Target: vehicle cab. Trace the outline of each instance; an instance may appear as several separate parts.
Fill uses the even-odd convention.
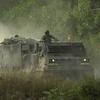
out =
[[[39,65],[42,70],[49,73],[58,74],[65,76],[67,76],[74,77],[74,76],[78,77],[82,77],[86,75],[87,75],[91,76],[93,73],[93,69],[90,64],[89,58],[87,56],[86,50],[83,44],[84,43],[78,42],[72,42],[74,43],[66,42],[58,42],[56,43],[51,43],[47,45],[45,52],[40,58],[40,65]]]

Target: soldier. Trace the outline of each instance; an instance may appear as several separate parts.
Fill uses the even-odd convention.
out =
[[[44,33],[46,34],[42,37],[42,41],[47,44],[51,43],[53,39],[54,40],[57,40],[55,37],[50,34],[49,30],[48,30]]]
[[[42,38],[43,46],[42,51],[42,55],[46,55],[46,53],[48,50],[48,45],[53,41],[51,40],[56,40],[57,42],[57,40],[54,36],[53,37],[50,33],[48,29],[45,33],[45,36],[44,34]]]

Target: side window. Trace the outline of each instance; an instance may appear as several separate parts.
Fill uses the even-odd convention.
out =
[[[31,53],[32,52],[34,51],[34,45],[29,45],[29,49]]]

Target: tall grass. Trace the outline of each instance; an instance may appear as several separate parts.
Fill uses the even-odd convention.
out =
[[[78,83],[70,81],[65,80],[60,78],[46,77],[40,77],[36,78],[33,73],[17,72],[13,72],[9,73],[4,73],[0,74],[0,100],[100,100],[100,81],[98,80],[89,80],[89,79]]]
[[[26,99],[30,98],[30,100],[38,100],[44,96],[45,95],[44,92],[46,91],[50,91],[51,89],[60,88],[58,87],[63,87],[63,86],[65,83],[62,84],[61,79],[55,79],[44,77],[36,78],[33,73],[17,72],[4,72],[6,73],[1,73],[0,80],[0,100],[28,100]]]

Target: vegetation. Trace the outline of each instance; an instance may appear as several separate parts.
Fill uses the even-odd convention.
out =
[[[43,28],[44,32],[47,29],[51,30],[51,32],[58,36],[61,40],[66,40],[68,35],[70,34],[71,35],[73,40],[79,39],[85,37],[83,36],[87,37],[90,34],[99,34],[100,30],[99,28],[100,22],[100,12],[98,11],[95,12],[93,9],[91,0],[58,0],[53,0],[49,1],[43,0],[21,0],[17,1],[13,0],[5,0],[7,3],[7,1],[11,3],[6,4],[1,1],[4,6],[5,6],[3,10],[2,9],[0,17],[1,21],[2,22],[8,25],[9,24],[16,27],[18,31],[19,30],[22,29],[26,31],[27,32],[23,34],[26,34],[30,32],[33,33],[36,29]],[[59,2],[57,3],[55,2]],[[98,4],[97,2],[96,4]]]
[[[99,33],[100,31],[98,27],[99,27],[100,20],[99,19],[100,14],[99,11],[95,14],[94,13],[92,7],[91,0],[66,0],[59,0],[59,2],[56,0],[51,1],[41,0],[21,0],[17,1],[7,0],[8,1],[4,0],[7,2],[7,1],[10,2],[10,6],[8,2],[8,4],[2,12],[1,13],[1,21],[5,22],[6,23],[11,23],[15,25],[15,26],[19,28],[24,26],[25,25],[30,24],[30,28],[33,32],[32,27],[37,27],[35,28],[41,27],[45,27],[49,29],[53,32],[57,34],[58,35],[62,36],[62,33],[66,35],[69,34],[73,34],[77,33],[76,36],[79,35],[77,34],[84,36],[82,35],[86,35],[89,33]],[[65,36],[61,37],[64,38],[64,37]],[[8,6],[8,9],[6,9],[7,8]],[[57,2],[59,3],[56,3]],[[66,37],[67,39],[67,36]]]
[[[77,0],[0,0],[0,22],[5,24],[9,27],[10,26],[14,28],[16,28],[16,30],[12,31],[13,29],[11,31],[12,33],[17,32],[25,34],[36,32],[38,32],[35,30],[39,30],[39,35],[43,32],[47,29],[48,29],[61,40],[66,40],[69,34],[71,36],[72,40],[82,40],[85,44],[87,48],[89,56],[91,57],[92,64],[98,67],[99,67],[100,63],[99,58],[100,60],[100,10],[96,11],[95,12],[91,6],[91,0],[78,0],[78,4],[77,5]],[[0,100],[23,100],[27,99],[34,100],[100,100],[100,95],[99,97],[100,91],[100,81],[94,80],[87,80],[82,83],[77,84],[69,81],[65,81],[60,79],[42,78],[34,78],[33,75],[25,75],[25,73],[21,73],[13,74],[11,72],[9,76],[7,72],[7,74],[1,74],[0,81]],[[98,1],[97,6],[100,2],[100,0],[98,0]],[[97,7],[96,4],[95,7]]]
[[[99,100],[100,98],[100,81],[95,80],[91,80],[89,79],[79,83],[74,82],[57,78],[56,79],[51,77],[45,77],[37,78],[31,73],[26,74],[23,72],[19,73],[21,72],[16,73],[15,72],[11,73],[2,73],[0,79],[0,100],[33,100]]]

